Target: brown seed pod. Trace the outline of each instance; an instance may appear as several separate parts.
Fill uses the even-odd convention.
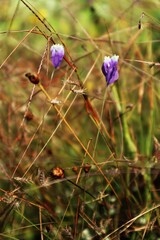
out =
[[[25,113],[25,117],[24,115],[26,121],[31,121],[33,118],[33,113],[29,110]]]
[[[85,173],[88,173],[90,171],[91,167],[91,165],[87,163],[83,166],[83,168]]]
[[[40,81],[38,77],[38,76],[35,75],[31,73],[27,73],[24,75],[28,78],[30,82],[34,84],[38,84]]]
[[[72,167],[72,171],[76,173],[77,175],[78,171],[78,167],[77,166],[73,166],[75,167]]]
[[[58,167],[54,168],[53,167],[51,174],[54,179],[63,179],[65,176],[64,170],[62,168]]]

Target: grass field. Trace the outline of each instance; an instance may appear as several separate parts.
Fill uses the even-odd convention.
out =
[[[108,1],[104,0],[61,1],[1,0],[0,31],[0,48],[1,52],[0,73],[0,239],[29,240],[33,239],[48,240],[56,239],[85,240],[116,240],[120,239],[137,240],[143,239],[156,240],[160,239],[160,142],[160,78],[160,53],[159,46],[160,18],[159,14],[160,2],[156,0],[145,1],[137,0]],[[115,55],[119,56],[117,70],[120,78],[112,84],[107,84],[105,77],[102,72],[102,66],[105,56],[111,57]],[[56,68],[52,65],[50,47],[58,43],[64,47],[65,54],[60,65]],[[36,80],[36,85],[31,81]]]

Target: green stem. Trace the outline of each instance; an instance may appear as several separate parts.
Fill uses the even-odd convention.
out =
[[[113,86],[112,89],[114,100],[116,104],[118,112],[119,112],[119,115],[122,115],[122,120],[123,132],[124,144],[124,148],[127,155],[128,153],[130,157],[135,158],[136,156],[136,150],[137,150],[136,146],[131,137],[128,124],[127,121],[126,115],[122,113],[124,112],[124,111],[123,107],[120,102],[121,102],[117,90],[115,86]]]
[[[136,146],[131,137],[127,121],[125,114],[124,116],[123,114],[122,118],[123,132],[124,136],[124,140],[125,148],[131,157],[135,158],[136,156],[136,150],[137,150]]]
[[[106,88],[104,95],[102,106],[101,113],[100,117],[101,121],[98,127],[98,130],[95,142],[93,153],[93,158],[95,155],[96,149],[99,137],[101,130],[102,121],[104,108],[106,100],[107,92],[108,89]]]

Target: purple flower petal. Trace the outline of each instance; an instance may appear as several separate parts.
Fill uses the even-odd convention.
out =
[[[119,77],[118,71],[117,67],[118,61],[119,56],[115,55],[111,56],[113,57],[106,57],[105,55],[104,60],[104,61],[102,65],[102,71],[106,79],[107,85],[107,86],[115,82]]]
[[[51,60],[54,67],[56,68],[60,65],[62,60],[64,56],[64,49],[63,45],[57,44],[53,45],[52,44],[50,51],[51,49]]]

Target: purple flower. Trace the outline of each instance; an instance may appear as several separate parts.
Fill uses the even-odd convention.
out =
[[[118,61],[119,56],[115,55],[111,56],[113,57],[106,57],[105,55],[104,60],[104,61],[102,65],[102,71],[106,79],[107,85],[108,86],[113,83],[117,80],[119,76],[117,67]]]
[[[56,68],[60,65],[62,60],[64,56],[64,49],[63,45],[57,44],[53,44],[55,45],[52,45],[50,50],[51,52],[51,60],[54,67]]]

